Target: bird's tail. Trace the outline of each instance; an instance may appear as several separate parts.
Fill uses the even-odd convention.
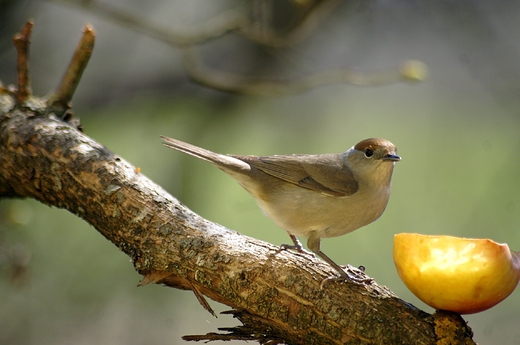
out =
[[[185,142],[164,136],[160,136],[165,146],[198,158],[207,161],[224,170],[239,171],[248,171],[252,168],[247,163],[239,159],[227,155],[219,154]]]

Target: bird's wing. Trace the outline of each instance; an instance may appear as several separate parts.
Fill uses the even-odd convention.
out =
[[[307,189],[333,196],[346,196],[354,194],[358,189],[358,184],[350,171],[341,161],[338,154],[325,154],[321,155],[288,155],[266,156],[231,156],[247,162],[252,167],[260,170],[267,174],[294,184]]]

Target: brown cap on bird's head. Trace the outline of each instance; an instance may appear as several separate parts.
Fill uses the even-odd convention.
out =
[[[370,138],[361,141],[357,143],[354,147],[355,150],[363,152],[367,158],[374,156],[374,158],[395,161],[401,160],[401,157],[397,155],[397,149],[394,144],[389,141],[385,139],[379,138]]]

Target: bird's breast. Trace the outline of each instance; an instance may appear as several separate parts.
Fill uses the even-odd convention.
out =
[[[267,198],[257,198],[259,205],[268,216],[279,226],[294,235],[308,237],[309,232],[314,231],[320,232],[320,237],[336,237],[351,232],[376,220],[383,212],[388,202],[390,192],[390,188],[370,188],[363,186],[353,195],[341,197],[326,195],[298,187],[289,185],[278,193],[273,193]]]

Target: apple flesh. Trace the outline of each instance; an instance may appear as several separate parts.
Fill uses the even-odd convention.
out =
[[[452,311],[462,314],[476,313],[491,308],[509,296],[516,287],[520,278],[520,258],[518,252],[510,251],[507,244],[500,244],[488,239],[472,239],[447,236],[433,236],[409,233],[402,233],[394,236],[393,257],[399,276],[408,288],[423,302],[436,309]]]

